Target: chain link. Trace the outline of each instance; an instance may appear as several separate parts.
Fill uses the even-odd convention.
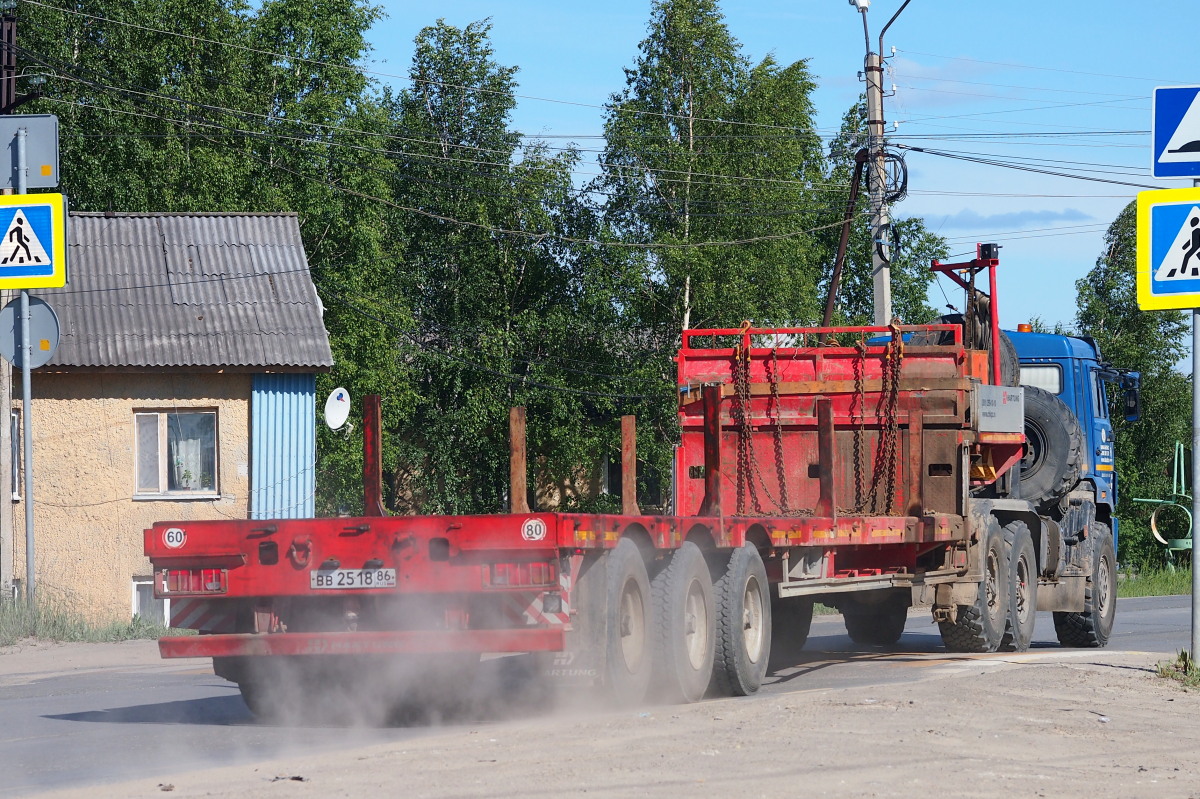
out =
[[[762,513],[756,490],[751,479],[751,470],[754,465],[752,449],[752,431],[749,419],[750,415],[750,371],[749,338],[746,332],[749,328],[749,322],[744,322],[741,330],[743,338],[735,348],[732,369],[736,399],[730,411],[738,428],[737,455],[737,501],[736,511],[738,515],[746,515],[746,498],[748,493],[756,513]]]
[[[866,340],[861,333],[856,347],[859,356],[853,363],[858,422],[854,432],[853,447],[855,494],[855,513],[863,513],[866,500],[865,493],[865,383],[864,375],[867,350]],[[852,407],[851,412],[853,417],[854,411]]]
[[[787,486],[784,459],[783,436],[780,401],[778,388],[779,378],[779,370],[777,356],[777,347],[772,352],[768,377],[771,395],[771,401],[768,407],[768,421],[771,421],[771,408],[774,408],[773,432],[774,444],[774,459],[780,495],[778,506],[781,513],[788,516],[792,515]]]
[[[881,393],[877,409],[880,425],[880,433],[872,489],[872,510],[876,513],[892,514],[895,502],[898,460],[898,421],[899,387],[904,345],[901,332],[897,324],[893,322],[891,326],[891,340],[886,347],[882,373]],[[880,507],[878,493],[879,483],[882,478],[885,503]]]

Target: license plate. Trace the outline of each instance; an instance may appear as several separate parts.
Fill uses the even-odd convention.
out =
[[[379,569],[350,569],[322,570],[310,572],[310,588],[315,589],[349,589],[392,588],[396,587],[396,570],[389,568]]]

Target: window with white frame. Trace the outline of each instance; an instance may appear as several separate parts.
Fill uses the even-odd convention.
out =
[[[136,495],[209,495],[218,493],[217,473],[217,415],[215,410],[190,410],[186,411],[135,411],[136,463]]]
[[[132,581],[132,614],[146,621],[163,626],[167,626],[169,617],[169,599],[155,599],[153,589],[153,578],[135,576]]]

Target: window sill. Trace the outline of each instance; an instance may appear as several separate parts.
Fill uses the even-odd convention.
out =
[[[143,501],[210,501],[224,499],[223,495],[217,492],[196,492],[192,493],[141,494],[132,495],[132,500],[136,502]]]

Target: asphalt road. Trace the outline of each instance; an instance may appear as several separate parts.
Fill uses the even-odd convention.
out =
[[[257,722],[246,709],[234,686],[214,676],[205,663],[151,662],[5,680],[0,683],[0,796],[26,796],[58,788],[79,787],[220,765],[264,761],[287,755],[344,749],[423,736],[434,729],[427,725],[368,728],[275,726]],[[930,664],[1007,656],[1001,655],[946,655],[936,628],[925,613],[911,615],[904,635],[896,647],[868,649],[849,641],[839,616],[815,618],[808,646],[800,662],[771,674],[763,690],[772,693],[865,686],[921,679]],[[1102,662],[1106,651],[1145,652],[1149,663],[1187,647],[1190,641],[1190,597],[1120,599],[1114,633],[1108,650],[1066,651],[1057,646],[1050,614],[1039,614],[1032,652],[1034,657],[1086,657]]]

